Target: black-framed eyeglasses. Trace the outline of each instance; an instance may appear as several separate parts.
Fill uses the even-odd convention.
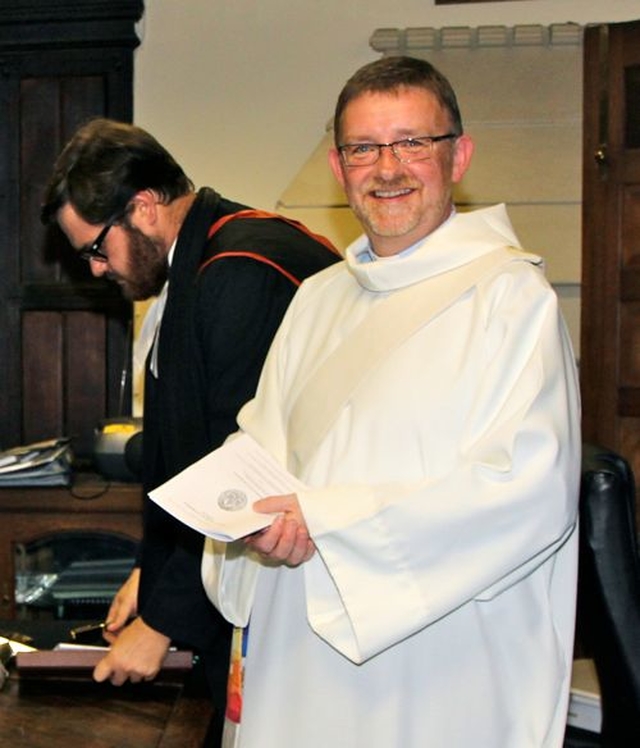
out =
[[[93,243],[83,248],[78,251],[78,256],[82,259],[88,262],[92,260],[103,263],[108,262],[108,257],[104,251],[100,249],[110,229],[114,224],[114,222],[108,222],[100,232]]]
[[[421,136],[401,139],[390,143],[361,143],[345,144],[338,146],[338,150],[345,165],[349,167],[368,166],[377,162],[383,148],[390,148],[395,158],[402,163],[409,163],[428,160],[432,157],[434,144],[443,141],[455,139],[459,136],[453,132],[441,135],[433,136]]]

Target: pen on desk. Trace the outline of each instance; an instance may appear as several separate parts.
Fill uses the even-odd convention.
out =
[[[103,630],[107,625],[108,621],[101,621],[82,625],[71,629],[70,629],[69,633],[72,640],[77,641],[87,638],[96,633]]]

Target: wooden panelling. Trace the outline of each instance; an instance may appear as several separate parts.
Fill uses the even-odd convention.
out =
[[[629,70],[635,75],[640,63],[640,22],[593,26],[585,31],[583,241],[583,289],[581,386],[583,406],[583,434],[585,439],[621,453],[630,463],[635,473],[636,485],[640,485],[640,146],[630,134],[634,127],[636,94],[629,92]]]
[[[23,430],[25,441],[29,442],[52,437],[64,434],[63,384],[64,380],[62,368],[63,348],[62,314],[55,312],[26,312],[23,318],[22,335],[22,358],[23,390],[25,394],[23,412]]]
[[[75,447],[82,455],[93,451],[94,431],[99,421],[109,411],[107,396],[108,385],[107,374],[104,363],[104,353],[107,349],[107,334],[105,315],[93,312],[77,312],[65,315],[64,335],[66,343],[64,376],[66,384],[65,393],[65,406],[66,420],[64,432],[74,438]],[[116,361],[122,360],[117,356]]]
[[[20,222],[21,268],[20,283],[52,282],[72,278],[89,280],[91,276],[85,263],[71,263],[71,253],[61,263],[58,248],[47,247],[47,233],[39,220],[40,207],[53,162],[73,131],[90,113],[105,114],[105,76],[79,75],[71,79],[46,75],[42,77],[30,77],[20,82]],[[43,111],[49,112],[49,117],[43,117]]]
[[[94,279],[87,264],[78,259],[57,227],[43,227],[39,219],[40,207],[55,158],[78,126],[92,116],[107,116],[127,121],[132,119],[133,51],[138,43],[134,27],[143,10],[142,0],[55,0],[41,4],[20,0],[7,0],[0,5],[0,251],[0,415],[0,447],[5,448],[43,438],[70,436],[77,456],[88,457],[93,449],[93,432],[100,419],[130,412],[130,362],[129,337],[131,305],[123,300],[116,285]],[[125,391],[121,386],[123,369],[127,373]]]
[[[618,378],[619,386],[623,388],[635,387],[640,389],[640,300],[629,302],[620,305],[620,328],[619,335],[624,344],[620,346],[619,359],[619,371]]]
[[[632,184],[625,187],[622,197],[622,207],[623,219],[621,228],[622,258],[623,265],[626,270],[632,267],[640,270],[640,184]]]

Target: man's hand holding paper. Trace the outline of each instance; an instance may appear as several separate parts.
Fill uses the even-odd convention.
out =
[[[282,558],[291,564],[300,554],[300,548],[307,543],[303,539],[306,529],[294,493],[303,485],[254,440],[248,434],[242,434],[226,443],[149,493],[152,500],[183,523],[209,537],[228,542],[257,532],[271,525],[276,514],[285,512],[282,522],[286,530],[281,541],[274,541],[276,533],[264,534],[260,540],[255,539],[251,541],[257,551],[266,555],[270,552],[285,553],[287,546],[291,544],[292,559]],[[286,516],[286,512],[293,512],[290,499],[296,504],[298,517],[293,514]],[[298,526],[305,528],[298,538]],[[263,499],[255,508],[253,503]],[[292,522],[297,525],[294,533]],[[274,548],[267,548],[272,541]],[[291,541],[292,533],[297,538]]]
[[[296,495],[292,494],[285,496],[273,496],[258,501],[253,505],[256,511],[269,514],[278,513],[276,517],[268,528],[259,533],[247,537],[245,541],[253,550],[265,558],[292,566],[296,566],[310,559],[315,551],[315,546],[309,535],[307,527]]]

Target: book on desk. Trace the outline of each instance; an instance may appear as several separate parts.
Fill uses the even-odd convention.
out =
[[[108,654],[108,648],[66,644],[62,644],[53,649],[43,650],[19,651],[16,655],[16,668],[20,678],[36,679],[90,679],[97,663]],[[162,667],[155,680],[170,680],[181,676],[192,669],[194,664],[193,652],[186,650],[170,650],[165,657]]]

